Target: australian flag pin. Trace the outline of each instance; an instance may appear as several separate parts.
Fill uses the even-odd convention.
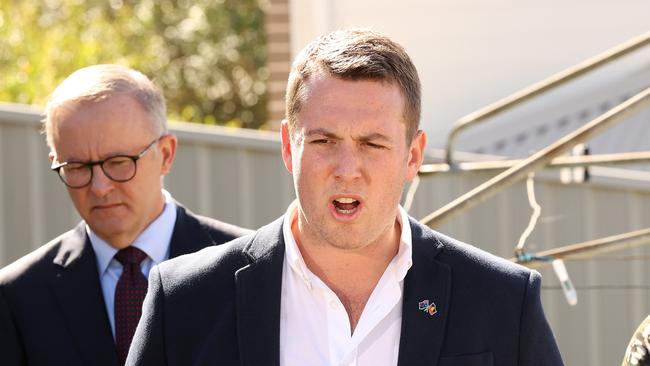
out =
[[[431,316],[435,315],[437,312],[437,308],[434,302],[430,302],[427,298],[427,300],[420,301],[418,305],[419,306],[419,310],[426,312]]]

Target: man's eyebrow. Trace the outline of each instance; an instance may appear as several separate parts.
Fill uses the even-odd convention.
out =
[[[362,141],[378,141],[392,142],[392,139],[385,135],[380,133],[369,133],[371,134],[363,135],[357,138],[357,140]]]
[[[355,140],[363,142],[374,141],[392,142],[392,139],[385,135],[377,132],[371,133],[357,137]],[[305,133],[305,137],[318,136],[328,137],[327,138],[340,140],[342,138],[333,132],[323,128],[318,128],[316,129],[310,130]]]
[[[308,137],[316,135],[318,135],[334,139],[340,139],[340,137],[334,133],[323,128],[316,128],[318,129],[308,130],[305,134],[305,136]]]
[[[122,152],[125,150],[121,150],[119,151],[115,151],[105,154],[98,160],[82,159],[74,157],[71,157],[65,160],[59,162],[66,162],[83,163],[94,162],[108,159],[117,156],[133,156],[138,154],[127,153],[129,152]],[[58,156],[57,159],[58,161]]]

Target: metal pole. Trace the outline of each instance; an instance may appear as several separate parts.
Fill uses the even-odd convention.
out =
[[[650,163],[650,151],[644,151],[642,152],[635,152],[603,154],[580,156],[563,156],[557,157],[550,161],[548,165],[549,168],[561,168],[576,167],[596,165],[620,165],[636,163]],[[495,160],[457,163],[457,171],[482,171],[505,170],[522,162],[524,159],[512,159],[508,160]],[[438,164],[428,164],[422,165],[419,171],[419,175],[427,175],[444,173],[448,173],[453,171],[448,164],[444,163]]]
[[[646,89],[589,122],[538,152],[498,175],[459,197],[448,204],[422,219],[421,222],[432,227],[438,226],[456,215],[488,199],[498,191],[510,185],[527,176],[529,172],[537,171],[547,165],[551,160],[567,151],[577,144],[585,141],[642,109],[646,104],[650,104],[650,87]]]
[[[645,33],[589,59],[549,77],[548,78],[521,90],[494,103],[463,117],[456,122],[449,135],[446,150],[446,161],[450,166],[454,167],[453,156],[453,145],[457,137],[461,131],[479,122],[522,103],[527,100],[548,90],[572,80],[602,65],[610,62],[634,51],[650,43],[650,32]]]
[[[590,258],[601,254],[631,248],[650,243],[650,228],[644,229],[593,240],[581,243],[569,245],[536,253],[536,257],[546,257],[554,259],[581,259]],[[516,258],[510,258],[511,261],[522,264],[530,268],[541,268],[550,265],[550,261],[520,261]]]

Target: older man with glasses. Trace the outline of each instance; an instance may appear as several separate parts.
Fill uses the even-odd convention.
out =
[[[52,169],[66,186],[70,197],[83,220],[79,225],[0,271],[0,363],[4,365],[120,365],[124,363],[141,311],[141,305],[147,289],[147,275],[153,266],[169,258],[196,251],[204,247],[223,243],[245,234],[247,230],[194,214],[175,201],[163,187],[163,178],[172,168],[178,141],[167,129],[164,98],[151,81],[140,72],[116,65],[98,65],[81,69],[69,76],[53,93],[47,106],[44,124]]]

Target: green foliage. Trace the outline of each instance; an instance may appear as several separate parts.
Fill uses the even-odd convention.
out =
[[[0,0],[0,100],[12,102],[43,105],[52,91],[65,77],[78,68],[99,63],[117,63],[129,66],[148,75],[165,93],[170,118],[196,122],[256,128],[266,121],[266,82],[267,77],[263,0],[109,0],[44,0],[40,1]]]

